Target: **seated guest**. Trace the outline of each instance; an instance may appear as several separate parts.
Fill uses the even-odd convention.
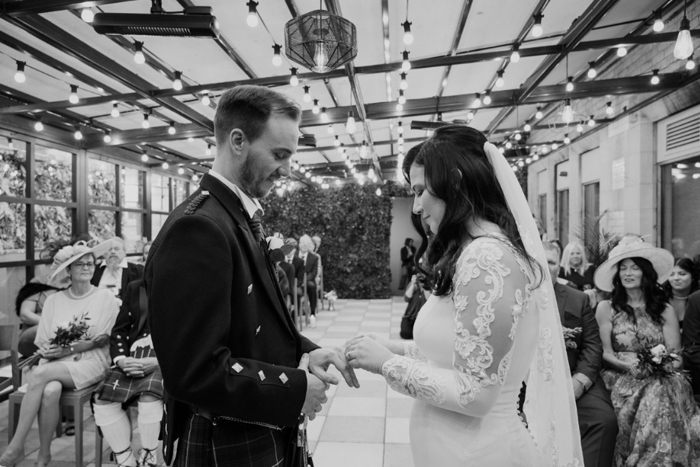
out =
[[[310,309],[309,323],[312,328],[316,327],[316,318],[315,318],[317,302],[318,301],[316,279],[318,272],[318,256],[313,251],[314,247],[314,243],[308,235],[302,235],[299,240],[299,258],[303,263],[303,268],[296,270],[297,278],[297,284],[302,284],[304,275],[306,272],[306,286]]]
[[[275,267],[278,283],[282,292],[283,297],[287,297],[290,292],[290,285],[285,270],[281,267],[280,263],[285,263],[285,255],[282,248],[289,252],[289,246],[284,244],[283,240],[277,237],[269,237],[266,239],[269,250],[270,259]]]
[[[84,242],[62,248],[53,258],[59,265],[51,277],[56,276],[65,269],[70,276],[71,284],[68,289],[53,294],[46,300],[38,327],[35,343],[42,357],[38,366],[29,371],[27,390],[22,402],[17,426],[14,436],[0,459],[0,466],[13,466],[24,458],[24,444],[35,419],[39,413],[39,450],[36,466],[45,467],[51,460],[51,444],[59,416],[59,401],[63,389],[84,389],[102,380],[109,371],[108,340],[118,312],[117,299],[109,292],[90,285],[96,257],[106,252],[112,242],[108,241],[90,249]],[[64,327],[74,319],[85,322],[87,329],[80,338],[66,347],[49,343],[55,338],[60,327]]]
[[[127,262],[124,240],[118,237],[112,239],[112,246],[105,256],[105,258],[101,265],[95,271],[91,283],[101,288],[106,288],[112,291],[116,297],[120,297],[127,284],[143,277],[143,266],[138,264]]]
[[[163,388],[161,371],[153,347],[147,318],[148,312],[146,291],[141,278],[128,284],[123,296],[122,304],[110,338],[110,356],[115,366],[111,372],[95,391],[94,415],[96,424],[101,430],[104,438],[113,451],[118,467],[132,467],[136,466],[153,467],[157,465],[156,455],[163,411]],[[138,402],[138,424],[142,448],[136,461],[131,449],[131,439],[132,427],[125,411],[125,406]]]
[[[284,271],[287,277],[289,288],[289,303],[293,303],[294,297],[294,279],[296,276],[296,270],[294,264],[295,254],[297,246],[296,240],[292,238],[287,238],[284,242],[284,247],[283,251],[285,255],[285,259],[278,264]]]
[[[572,376],[573,390],[576,401],[585,467],[612,467],[616,436],[618,431],[617,420],[608,391],[598,373],[602,370],[603,350],[595,315],[590,306],[588,296],[574,288],[562,284],[557,281],[560,265],[560,250],[555,243],[545,241],[544,246],[562,324],[564,331],[568,361]]]
[[[640,367],[638,351],[662,345],[671,352],[678,353],[682,344],[677,317],[672,307],[666,302],[664,293],[659,284],[667,279],[674,262],[670,252],[638,240],[619,245],[612,250],[607,261],[596,270],[595,283],[601,290],[612,291],[611,300],[602,301],[598,306],[596,314],[603,344],[603,356],[605,367],[602,376],[608,389],[618,418],[619,433],[616,441],[615,462],[617,466],[685,466],[696,465],[700,455],[700,413],[693,397],[691,385],[680,372],[658,375],[649,374],[646,364]],[[680,368],[683,362],[678,358],[668,370]]]
[[[579,242],[570,242],[566,247],[563,252],[559,277],[573,283],[578,290],[583,291],[593,288],[593,281],[594,267],[588,262],[584,248]]]
[[[700,289],[698,282],[699,272],[696,264],[689,258],[681,258],[676,260],[670,276],[668,280],[663,287],[668,301],[674,309],[680,325],[681,331],[688,303],[688,298],[691,294]]]
[[[138,264],[145,266],[146,263],[148,258],[148,255],[152,245],[152,241],[151,243],[150,241],[145,243],[142,249],[142,256],[138,262]]]

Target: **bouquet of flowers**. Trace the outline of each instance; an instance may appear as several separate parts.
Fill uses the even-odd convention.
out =
[[[654,347],[648,348],[644,348],[637,352],[637,356],[638,360],[635,366],[635,373],[638,378],[642,378],[651,376],[658,377],[665,377],[682,373],[674,368],[673,364],[680,359],[679,355],[669,351],[663,344],[659,344]]]
[[[67,348],[78,341],[91,338],[88,333],[89,327],[88,322],[90,319],[85,312],[83,315],[74,317],[70,322],[59,325],[55,332],[54,336],[49,342],[50,345],[55,345],[63,348]],[[28,366],[30,367],[39,362],[42,357],[38,352],[36,354],[22,362],[19,366],[21,368]]]
[[[565,343],[566,348],[576,349],[577,347],[576,339],[578,335],[582,333],[582,327],[568,328],[563,326],[563,332]]]

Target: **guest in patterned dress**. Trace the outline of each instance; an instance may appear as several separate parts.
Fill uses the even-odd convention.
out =
[[[139,279],[128,284],[118,316],[110,338],[110,355],[115,365],[112,371],[95,392],[96,399],[94,407],[95,421],[100,428],[105,439],[112,449],[118,466],[123,467],[152,467],[157,465],[156,453],[163,411],[163,392],[162,377],[152,342],[147,317],[147,298],[143,280]],[[138,423],[142,447],[137,461],[131,450],[131,434],[132,428],[124,408],[138,400]]]
[[[59,265],[53,274],[52,279],[66,269],[71,277],[71,287],[51,295],[45,302],[38,327],[35,343],[42,357],[38,366],[29,373],[27,390],[22,402],[18,424],[13,438],[0,458],[0,466],[11,466],[19,462],[24,456],[24,445],[35,418],[38,414],[40,446],[36,465],[42,467],[47,465],[51,458],[50,448],[54,430],[58,422],[60,397],[63,389],[84,389],[102,380],[109,370],[109,363],[107,342],[118,312],[117,300],[111,292],[92,286],[90,282],[95,266],[95,259],[109,249],[112,241],[107,241],[91,249],[83,242],[62,248],[53,259]],[[87,317],[88,331],[82,338],[65,348],[50,343],[59,327],[65,327],[72,319]]]
[[[604,349],[603,359],[606,367],[601,374],[609,390],[618,420],[619,430],[615,451],[615,466],[700,466],[700,412],[694,400],[690,382],[679,373],[668,376],[647,375],[640,371],[637,365],[637,352],[662,344],[671,351],[679,351],[681,342],[678,321],[673,308],[666,302],[664,293],[659,284],[667,278],[673,266],[673,257],[669,252],[640,241],[620,245],[613,249],[608,260],[599,267],[595,274],[595,285],[602,290],[612,291],[612,299],[599,303],[596,313]],[[673,365],[679,368],[683,362],[678,361]]]

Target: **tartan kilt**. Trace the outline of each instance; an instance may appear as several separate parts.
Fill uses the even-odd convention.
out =
[[[209,419],[190,413],[178,441],[174,467],[288,467],[294,463],[287,454],[290,450],[290,444],[295,433],[293,428],[277,430],[257,425],[220,420],[214,425]]]
[[[160,399],[163,399],[163,387],[162,376],[160,368],[141,378],[133,378],[122,372],[119,368],[114,368],[95,390],[95,395],[97,399],[125,404],[131,403],[142,394],[149,394]]]

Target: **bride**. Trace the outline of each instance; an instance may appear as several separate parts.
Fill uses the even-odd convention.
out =
[[[421,270],[433,293],[418,315],[414,329],[415,343],[393,342],[375,335],[359,336],[347,343],[344,353],[352,366],[383,375],[392,389],[415,398],[410,425],[411,443],[415,466],[583,466],[574,400],[558,311],[537,229],[521,189],[505,157],[479,132],[467,126],[452,125],[439,128],[417,151],[407,155],[402,169],[415,195],[413,210],[432,233],[428,246],[422,245],[415,258],[425,257]],[[527,386],[524,410],[528,427],[518,418],[517,403],[523,381]]]

